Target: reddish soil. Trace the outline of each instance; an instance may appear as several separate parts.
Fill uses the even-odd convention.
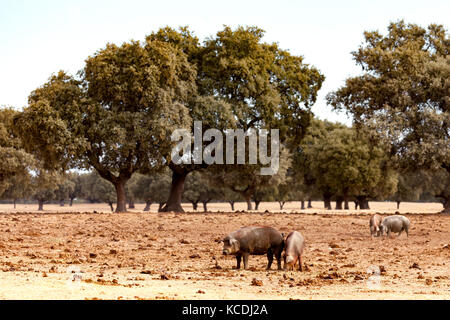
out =
[[[0,213],[0,298],[7,299],[311,299],[450,299],[450,216],[438,214],[412,214],[407,216],[411,221],[410,237],[402,236],[389,239],[370,238],[368,224],[370,215],[366,213],[328,214],[217,213],[167,214],[145,213],[112,214],[74,213]],[[222,245],[219,241],[228,233],[245,225],[263,225],[272,226],[283,232],[298,230],[305,236],[307,245],[304,256],[307,271],[276,271],[276,263],[271,271],[264,270],[268,259],[264,256],[250,256],[250,270],[234,270],[235,258],[221,256]]]

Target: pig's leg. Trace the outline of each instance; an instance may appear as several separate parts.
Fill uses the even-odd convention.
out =
[[[271,249],[269,249],[267,253],[268,263],[267,270],[271,269],[271,267],[273,260],[273,253]]]
[[[243,255],[244,269],[247,269],[248,267],[248,265],[249,253],[244,253]]]
[[[277,253],[276,251],[275,256],[277,260],[277,266],[278,270],[282,270],[281,264],[281,260],[282,250],[277,250]]]
[[[237,262],[237,266],[236,269],[240,269],[241,261],[241,255],[237,255],[236,258]]]
[[[407,228],[409,227],[405,228],[405,232],[407,236],[408,239],[409,237],[409,228]]]

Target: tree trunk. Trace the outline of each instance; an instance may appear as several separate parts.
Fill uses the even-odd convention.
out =
[[[444,199],[443,202],[444,209],[441,212],[441,213],[450,214],[450,197],[446,197],[448,198],[442,198]]]
[[[324,194],[323,197],[324,201],[324,205],[325,209],[331,210],[332,209],[331,204],[331,195],[327,194]]]
[[[73,200],[75,199],[71,197],[70,200],[69,206],[72,207],[73,205]]]
[[[164,206],[165,206],[166,203],[159,203],[158,213],[159,212],[164,212],[162,211]]]
[[[125,179],[118,179],[114,184],[116,190],[117,196],[117,204],[115,212],[118,213],[123,213],[127,212],[126,203],[127,205],[126,196],[126,192],[125,187],[127,180]]]
[[[440,212],[442,213],[449,214],[450,212],[450,198],[447,194],[443,192],[443,193],[434,196],[437,198],[442,198],[442,203],[444,207],[444,209]]]
[[[354,202],[355,206],[355,210],[357,210],[359,205],[358,201],[356,199]]]
[[[208,211],[207,206],[207,205],[209,201],[205,201],[207,202],[203,202],[203,206],[204,212],[207,212]]]
[[[397,210],[399,210],[401,201],[397,201],[399,200],[395,201],[397,202]]]
[[[196,211],[198,210],[198,201],[194,202],[191,202],[193,206],[193,210]]]
[[[16,209],[16,199],[13,200],[14,205],[14,209]]]
[[[60,206],[63,207],[65,206],[65,201],[66,200],[62,199],[60,201]]]
[[[308,209],[314,208],[312,206],[312,200],[310,199],[308,199]]]
[[[38,211],[43,211],[44,200],[40,199],[38,199]]]
[[[335,209],[337,210],[341,210],[343,209],[343,205],[344,199],[340,197],[337,197],[336,200],[336,205]]]
[[[110,206],[111,210],[111,212],[115,212],[114,211],[113,203],[111,202],[109,202],[108,205]]]
[[[279,202],[280,208],[280,210],[283,210],[283,208],[286,202]]]
[[[182,195],[184,190],[184,186],[186,178],[189,172],[186,170],[178,170],[173,170],[171,186],[169,197],[167,201],[165,206],[159,211],[164,212],[184,212],[181,204],[182,202]]]
[[[369,206],[369,204],[366,196],[358,196],[357,199],[358,204],[361,210],[365,210],[370,209]]]
[[[349,202],[347,198],[345,201],[344,199],[344,210],[350,210],[349,206]]]
[[[259,206],[259,204],[262,202],[260,200],[256,201],[258,200],[255,200],[255,210],[258,210]]]
[[[235,210],[235,206],[234,208],[235,202],[236,201],[228,201],[231,207],[231,209],[234,213]]]
[[[133,199],[130,199],[129,202],[128,208],[131,209],[135,209],[135,204]]]
[[[344,208],[345,210],[349,210],[349,204],[348,195],[346,194],[345,193],[343,197],[344,199]]]
[[[305,208],[305,201],[303,200],[301,200],[301,210],[304,210]]]
[[[153,201],[147,200],[146,203],[145,207],[143,211],[146,212],[150,211],[151,206],[152,202]]]
[[[247,204],[247,210],[253,210],[251,199],[251,195],[245,195],[245,199]]]

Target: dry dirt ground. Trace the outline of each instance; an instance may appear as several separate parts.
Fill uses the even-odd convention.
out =
[[[411,220],[410,238],[404,234],[390,239],[370,238],[368,224],[370,215],[375,212],[390,214],[396,211],[394,203],[371,203],[372,211],[327,212],[320,209],[320,203],[314,203],[315,208],[295,213],[295,203],[281,213],[197,213],[175,214],[142,213],[138,209],[126,214],[108,214],[106,205],[64,207],[46,206],[47,211],[40,213],[31,210],[36,207],[19,205],[15,211],[8,205],[0,205],[0,271],[0,298],[5,299],[450,299],[450,215],[434,214],[443,207],[438,204],[403,204],[401,212]],[[222,245],[219,241],[228,233],[247,225],[261,225],[272,226],[283,232],[298,230],[305,236],[307,242],[304,258],[307,271],[276,271],[276,264],[266,272],[267,257],[263,256],[250,256],[250,270],[232,270],[236,262],[234,258],[221,256]],[[276,209],[278,204],[264,204],[260,210]],[[217,210],[227,210],[228,206],[212,205]]]

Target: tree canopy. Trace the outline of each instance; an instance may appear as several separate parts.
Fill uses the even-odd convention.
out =
[[[185,105],[188,98],[195,90],[195,70],[187,60],[186,56],[180,49],[166,42],[149,40],[144,43],[133,41],[118,46],[110,44],[87,58],[85,68],[75,77],[60,72],[52,76],[46,84],[32,92],[29,98],[29,106],[15,118],[16,127],[26,142],[25,148],[44,161],[46,168],[94,168],[100,176],[112,183],[116,187],[118,205],[115,211],[126,212],[125,184],[136,171],[146,172],[157,169],[165,164],[164,159],[170,152],[172,146],[170,138],[172,131],[189,123],[189,114]]]
[[[0,197],[8,188],[13,187],[13,184],[28,176],[29,172],[35,165],[35,161],[34,157],[23,149],[23,142],[18,136],[13,133],[13,118],[19,113],[11,108],[0,108],[0,159],[1,157],[0,166]]]
[[[345,208],[348,209],[348,202],[351,196],[357,199],[362,209],[367,209],[367,198],[383,198],[395,193],[397,185],[397,175],[391,167],[386,150],[380,144],[375,144],[366,137],[354,129],[338,124],[333,124],[326,121],[314,120],[312,125],[300,148],[294,154],[293,169],[297,176],[309,181],[317,191],[322,194],[327,208],[331,209],[330,199],[335,196],[338,203],[338,209],[342,209],[339,203],[345,202]]]
[[[450,144],[449,140],[450,130],[449,88],[450,82],[450,61],[449,54],[450,42],[448,34],[442,25],[431,24],[426,29],[414,24],[407,24],[403,21],[389,24],[387,36],[376,31],[364,33],[365,41],[353,54],[354,61],[362,67],[363,75],[348,78],[344,86],[328,95],[328,102],[336,109],[345,110],[354,117],[355,124],[359,127],[366,129],[374,136],[391,146],[391,153],[401,168],[438,170],[442,168],[450,173]]]
[[[195,36],[185,27],[177,31],[167,27],[149,36],[149,38],[169,42],[179,47],[188,55],[188,59],[197,69],[197,98],[192,100],[190,111],[191,119],[203,122],[205,128],[230,129],[241,129],[245,131],[252,128],[279,128],[282,142],[286,144],[294,144],[300,141],[311,118],[311,107],[324,80],[324,76],[315,68],[304,63],[303,57],[293,55],[282,49],[275,43],[270,44],[263,42],[264,31],[256,27],[239,27],[234,30],[226,26],[214,36],[210,37],[201,44]],[[182,211],[181,198],[186,177],[191,170],[207,167],[205,163],[196,166],[188,165],[178,166],[170,165],[174,174],[171,191],[165,211]]]
[[[318,69],[305,63],[302,56],[292,54],[275,43],[264,42],[264,30],[254,26],[231,28],[227,26],[201,42],[187,26],[175,30],[167,26],[149,34],[144,41],[131,40],[119,45],[109,43],[87,58],[82,69],[74,75],[61,71],[52,74],[46,83],[30,93],[27,107],[21,112],[8,108],[0,108],[0,197],[14,199],[32,197],[38,200],[40,210],[46,201],[82,198],[95,202],[117,203],[116,212],[125,212],[128,198],[131,207],[135,200],[146,201],[146,211],[156,201],[161,211],[182,212],[181,200],[206,204],[212,200],[229,200],[233,208],[237,195],[246,200],[249,211],[263,200],[278,200],[281,208],[289,200],[303,200],[321,197],[329,209],[333,198],[339,210],[352,199],[363,209],[368,209],[368,199],[394,199],[398,201],[432,197],[443,199],[445,213],[450,211],[450,116],[449,107],[450,59],[448,55],[450,40],[443,25],[432,24],[425,28],[399,21],[390,24],[386,34],[374,31],[364,33],[364,41],[351,55],[363,72],[347,79],[342,87],[327,95],[327,102],[336,110],[344,110],[353,117],[353,126],[314,119],[311,109],[325,78]],[[219,137],[196,136],[196,127],[201,121],[203,131],[215,128],[226,136],[231,132],[235,146],[242,140],[246,150],[251,150],[249,133],[278,128],[279,139],[265,151],[279,153],[278,173],[268,176],[260,175],[263,163],[237,163],[237,147],[232,157],[236,163],[225,165],[196,160],[196,148],[220,144]],[[187,156],[193,162],[180,164],[173,161],[173,132],[182,128],[193,136],[194,148]],[[91,171],[87,175],[75,173],[73,169]],[[248,135],[239,140],[233,133]],[[245,154],[246,162],[255,155]],[[259,152],[255,158],[265,158]],[[22,189],[15,186],[22,183]]]

